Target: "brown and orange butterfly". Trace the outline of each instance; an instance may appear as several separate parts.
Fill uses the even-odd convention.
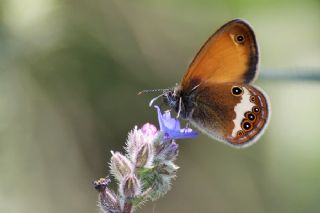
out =
[[[258,48],[254,33],[249,24],[245,20],[237,19],[229,22],[224,25],[213,34],[202,47],[195,57],[182,79],[181,83],[172,89],[164,90],[163,95],[165,104],[177,112],[179,116],[185,119],[211,137],[218,140],[238,148],[247,146],[258,140],[263,133],[267,125],[270,115],[270,104],[265,93],[260,89],[251,84],[257,76],[257,70],[259,58],[258,53]]]

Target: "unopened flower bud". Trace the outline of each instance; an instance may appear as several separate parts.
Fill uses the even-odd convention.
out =
[[[100,178],[100,179],[93,182],[94,185],[96,190],[99,192],[103,192],[107,186],[111,181],[109,178],[110,177],[106,177],[104,178]]]
[[[134,160],[136,168],[137,167],[149,167],[153,164],[152,163],[154,156],[153,146],[149,143],[144,143],[146,144],[143,144],[135,155],[136,155]]]
[[[120,207],[118,201],[117,197],[113,191],[107,188],[108,183],[109,185],[110,179],[108,178],[100,178],[99,180],[95,181],[94,180],[94,185],[97,191],[99,191],[99,196],[98,203],[99,201],[99,206],[103,212],[119,212]]]
[[[156,127],[153,124],[147,123],[146,124],[145,123],[141,129],[142,132],[144,136],[148,141],[152,141],[156,135],[158,131]]]
[[[176,156],[177,158],[178,152],[178,143],[177,145],[174,141],[172,142],[166,146],[162,153],[163,154],[165,159],[170,161],[175,160]]]
[[[132,155],[132,153],[136,153],[140,146],[141,147],[145,142],[144,137],[142,132],[141,130],[137,128],[137,126],[129,133],[126,145],[126,150],[131,160],[133,160]]]
[[[141,186],[140,182],[137,177],[133,174],[126,176],[122,181],[120,185],[120,191],[123,196],[127,198],[132,198],[140,194],[141,190]]]
[[[139,129],[136,127],[130,132],[128,136],[126,149],[127,153],[127,155],[131,160],[135,162],[136,161],[137,153],[140,151],[141,147],[148,143],[150,144],[154,141],[157,136],[158,131],[157,130],[155,126],[149,123],[145,123],[141,129]]]
[[[164,139],[164,133],[162,131],[158,131],[158,133],[156,134],[154,139],[152,143],[154,147],[156,155],[163,149],[163,143],[164,143],[168,142]]]
[[[128,160],[125,156],[118,152],[114,153],[112,151],[112,154],[110,166],[112,174],[114,175],[116,179],[121,180],[127,175],[131,174],[133,171],[133,166],[129,159]]]
[[[161,165],[161,167],[159,171],[160,174],[163,175],[171,177],[175,177],[176,175],[176,173],[179,168],[178,166],[173,163],[169,161],[170,162],[167,162]]]
[[[168,141],[163,141],[162,143],[156,146],[156,160],[165,161],[174,161],[176,158],[178,154],[178,144],[177,144],[173,141],[174,142]]]

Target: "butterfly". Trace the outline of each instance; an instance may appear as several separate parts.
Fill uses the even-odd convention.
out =
[[[216,31],[205,43],[192,61],[182,79],[181,83],[170,89],[163,90],[164,93],[152,100],[150,104],[159,97],[162,96],[164,102],[168,107],[176,112],[178,117],[182,117],[207,135],[217,140],[238,148],[246,147],[252,144],[260,138],[264,131],[268,123],[270,116],[270,103],[266,94],[259,88],[252,84],[258,74],[259,51],[254,32],[248,23],[241,19],[235,19],[225,24]]]

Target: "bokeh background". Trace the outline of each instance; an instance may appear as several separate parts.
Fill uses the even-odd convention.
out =
[[[121,150],[130,129],[147,122],[157,123],[155,110],[147,105],[153,94],[137,96],[138,90],[173,87],[179,81],[189,63],[202,44],[219,26],[232,19],[240,17],[248,20],[254,27],[261,50],[261,77],[256,83],[270,95],[273,113],[269,127],[260,141],[249,149],[237,150],[201,135],[198,139],[179,141],[180,153],[177,163],[181,168],[171,190],[165,197],[154,203],[149,202],[137,212],[221,212],[225,213],[306,212],[319,212],[320,182],[320,84],[316,79],[305,81],[301,79],[292,80],[290,76],[299,73],[303,75],[311,69],[315,77],[320,74],[320,2],[315,0],[265,0],[261,1],[247,0],[174,0],[151,1],[146,0],[0,0],[0,212],[8,213],[61,212],[75,212],[79,213],[98,212],[96,205],[97,194],[90,182],[107,174],[110,150]],[[287,78],[277,78],[280,73],[286,73]]]

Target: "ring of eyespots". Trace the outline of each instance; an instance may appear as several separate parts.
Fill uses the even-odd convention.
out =
[[[240,34],[236,35],[235,34],[234,40],[239,44],[243,44],[245,42],[245,38],[244,35]]]
[[[233,86],[231,90],[231,93],[235,96],[239,96],[243,94],[243,89],[242,88],[237,86]]]
[[[245,135],[245,132],[243,130],[239,130],[237,133],[237,136],[241,137]]]
[[[255,103],[255,96],[250,96],[250,102]]]
[[[245,115],[245,116],[249,121],[254,122],[256,119],[256,115],[254,113],[250,112],[246,112]]]
[[[260,112],[260,108],[256,106],[255,105],[252,109],[253,112],[255,113],[259,113]]]
[[[243,130],[248,131],[252,130],[253,126],[252,123],[247,120],[245,120],[241,123],[243,124],[241,125]]]

